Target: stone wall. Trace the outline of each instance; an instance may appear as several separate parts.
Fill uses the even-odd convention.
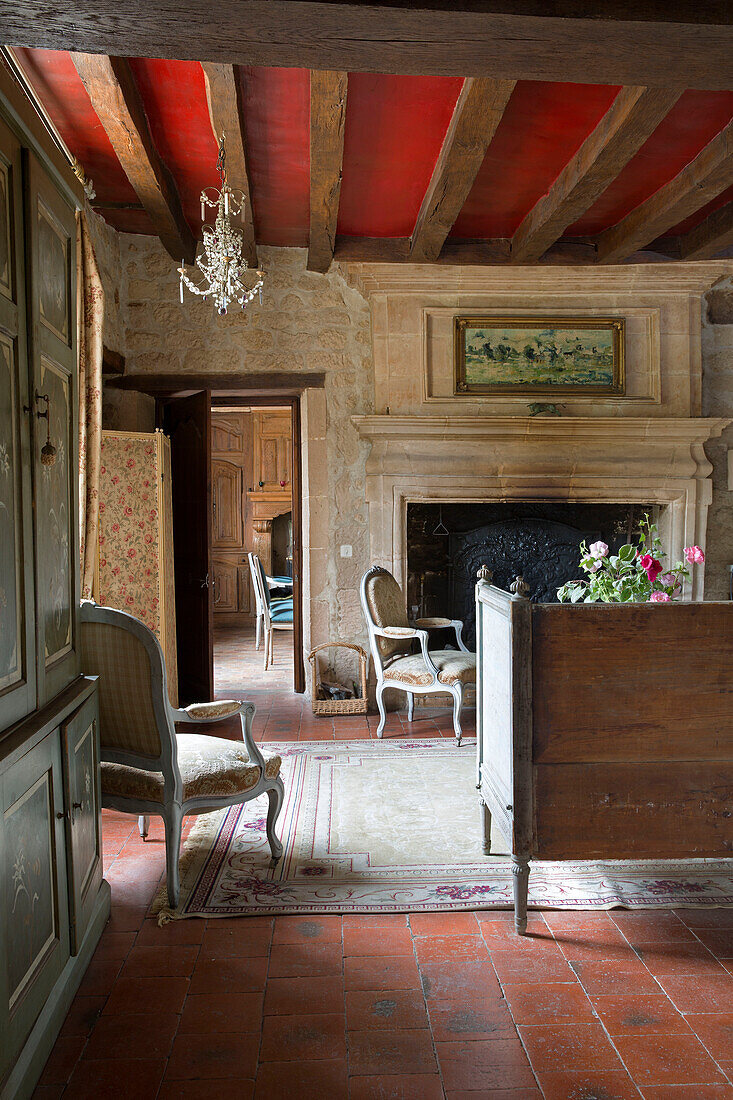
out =
[[[703,416],[733,416],[733,276],[708,293],[703,305],[702,349],[703,353]],[[733,448],[733,425],[726,429],[720,439],[710,441],[706,446],[706,452],[713,465],[713,501],[708,513],[707,556],[705,576],[705,599],[728,599],[730,580],[729,566],[733,563],[733,489],[728,483],[728,450]]]
[[[381,375],[375,379],[370,305],[363,293],[363,280],[335,265],[327,276],[306,271],[306,250],[260,248],[260,261],[267,274],[262,303],[220,318],[211,305],[186,293],[184,306],[180,304],[176,266],[156,239],[135,235],[118,235],[92,214],[90,222],[108,300],[108,325],[104,343],[125,355],[128,373],[164,372],[201,373],[220,371],[263,373],[278,371],[325,372],[325,406],[315,390],[307,390],[302,407],[304,434],[314,440],[311,467],[303,469],[306,506],[325,535],[311,546],[306,543],[310,566],[303,593],[310,602],[314,631],[306,631],[306,644],[330,640],[364,640],[358,596],[358,580],[369,563],[368,513],[365,498],[365,463],[369,448],[351,424],[351,415],[375,412],[375,389],[383,390]],[[702,340],[703,416],[733,415],[733,288],[722,285],[703,298]],[[726,598],[728,588],[728,563],[733,560],[733,495],[727,489],[727,448],[733,445],[733,428],[708,445],[707,452],[714,465],[714,499],[709,514],[706,598]],[[109,427],[152,429],[152,400],[105,392],[105,416]],[[695,362],[694,319],[685,337],[667,354],[669,364],[684,362],[693,377],[700,367]],[[413,379],[414,399],[411,411],[422,415],[447,412],[447,404],[425,402],[419,376]],[[393,338],[402,343],[413,338],[410,312],[396,317]],[[685,415],[681,404],[657,398],[657,415]],[[387,366],[380,327],[375,321],[377,361]],[[462,404],[460,414],[486,415],[489,410]],[[641,304],[643,272],[635,286],[637,311]],[[455,305],[474,307],[479,301],[462,296]],[[401,412],[404,395],[388,395]],[[341,557],[341,545],[352,546],[352,557]],[[654,415],[653,408],[637,409],[634,415]],[[691,406],[695,403],[693,383],[688,390]],[[371,305],[387,314],[385,302]],[[500,411],[516,415],[519,410],[509,407]],[[620,401],[617,416],[626,411]]]
[[[256,301],[244,312],[235,308],[225,317],[217,316],[212,304],[187,293],[181,306],[176,266],[157,240],[141,236],[120,235],[121,276],[125,290],[122,311],[122,340],[128,373],[163,372],[186,373],[226,372],[259,373],[289,371],[325,373],[325,447],[319,442],[318,456],[304,472],[310,488],[306,505],[312,516],[324,509],[326,537],[308,549],[311,568],[304,595],[321,609],[317,630],[306,632],[306,643],[364,638],[357,585],[369,558],[364,469],[367,449],[350,421],[352,414],[372,411],[374,387],[369,309],[360,292],[348,285],[336,264],[327,276],[306,271],[306,250],[259,248],[259,260],[267,275],[261,304]],[[315,441],[322,439],[314,400],[304,402],[304,427]],[[352,557],[341,557],[340,546],[352,546]]]

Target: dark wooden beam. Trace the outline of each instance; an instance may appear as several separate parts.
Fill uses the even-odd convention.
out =
[[[526,215],[512,238],[512,259],[518,264],[535,262],[570,226],[589,209],[648,139],[679,98],[682,89],[623,87],[610,108],[557,178],[549,190]]]
[[[445,240],[466,200],[515,87],[515,81],[486,78],[466,78],[460,93],[429,184],[420,208],[411,240],[411,257],[416,262],[431,262],[437,259]]]
[[[181,374],[127,374],[122,377],[110,379],[106,384],[113,388],[136,391],[156,396],[179,396],[207,388],[216,396],[252,394],[297,395],[307,388],[324,388],[326,375],[322,372],[295,372],[213,373],[202,374],[189,373]]]
[[[679,242],[681,258],[687,260],[699,260],[712,258],[724,250],[733,247],[733,202],[729,202],[709,215],[695,227],[679,237]]]
[[[313,71],[310,75],[310,223],[307,267],[311,271],[326,272],[332,263],[337,227],[342,171],[348,76],[344,71]]]
[[[695,158],[670,181],[632,211],[616,225],[600,234],[597,240],[599,262],[610,263],[622,260],[702,208],[733,184],[733,122],[730,122]]]
[[[668,86],[671,77],[684,87],[727,90],[733,87],[733,33],[730,0],[552,0],[399,0],[372,2],[329,0],[217,0],[178,0],[174,6],[154,0],[101,0],[72,6],[40,0],[14,0],[3,5],[2,39],[12,44],[118,55],[191,59],[228,63],[355,71],[428,74],[629,85]]]
[[[241,86],[235,69],[233,65],[204,62],[202,68],[204,73],[209,114],[215,138],[219,142],[223,133],[226,139],[226,165],[229,185],[244,192],[245,200],[242,217],[238,222],[243,234],[243,255],[250,267],[257,269],[258,265],[253,205],[247,160],[247,148]]]
[[[339,262],[400,264],[416,262],[410,256],[409,238],[368,238],[339,235],[336,239],[334,258]],[[507,265],[512,263],[511,244],[509,238],[485,239],[465,239],[448,237],[435,263],[441,265],[487,266]],[[596,264],[596,248],[592,238],[571,238],[556,242],[533,266],[589,266]],[[652,246],[631,256],[628,262],[639,263],[665,262],[675,257],[662,245],[670,242],[657,242]]]
[[[173,178],[156,149],[140,95],[128,62],[120,57],[72,53],[73,61],[89,95],[95,112],[107,134],[122,167],[167,251],[175,260],[193,263],[196,251],[196,243],[184,216],[179,196]]]

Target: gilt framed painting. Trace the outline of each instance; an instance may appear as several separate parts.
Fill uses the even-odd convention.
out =
[[[568,395],[598,395],[619,396],[625,393],[624,347],[625,332],[623,318],[605,318],[458,316],[455,320],[455,394]]]

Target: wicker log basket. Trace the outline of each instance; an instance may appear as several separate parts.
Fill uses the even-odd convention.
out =
[[[351,643],[326,643],[313,648],[309,654],[308,658],[312,666],[312,709],[314,714],[318,716],[351,715],[366,714],[368,705],[367,696],[367,656],[362,647]],[[348,649],[353,651],[358,655],[359,665],[360,697],[341,700],[317,698],[320,684],[316,655],[321,651],[327,649]]]

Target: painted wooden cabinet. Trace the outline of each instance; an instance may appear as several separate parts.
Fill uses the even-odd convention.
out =
[[[0,632],[0,730],[35,709],[36,701],[35,618],[30,420],[28,416],[30,381],[28,367],[22,192],[22,147],[18,138],[0,117],[0,520],[2,532],[0,539],[0,606],[2,610],[2,628]]]
[[[81,676],[78,650],[79,566],[77,483],[76,208],[81,205],[82,189],[5,70],[0,65],[0,1100],[26,1100],[32,1093],[108,917],[111,892],[102,877],[98,723],[96,680]]]

